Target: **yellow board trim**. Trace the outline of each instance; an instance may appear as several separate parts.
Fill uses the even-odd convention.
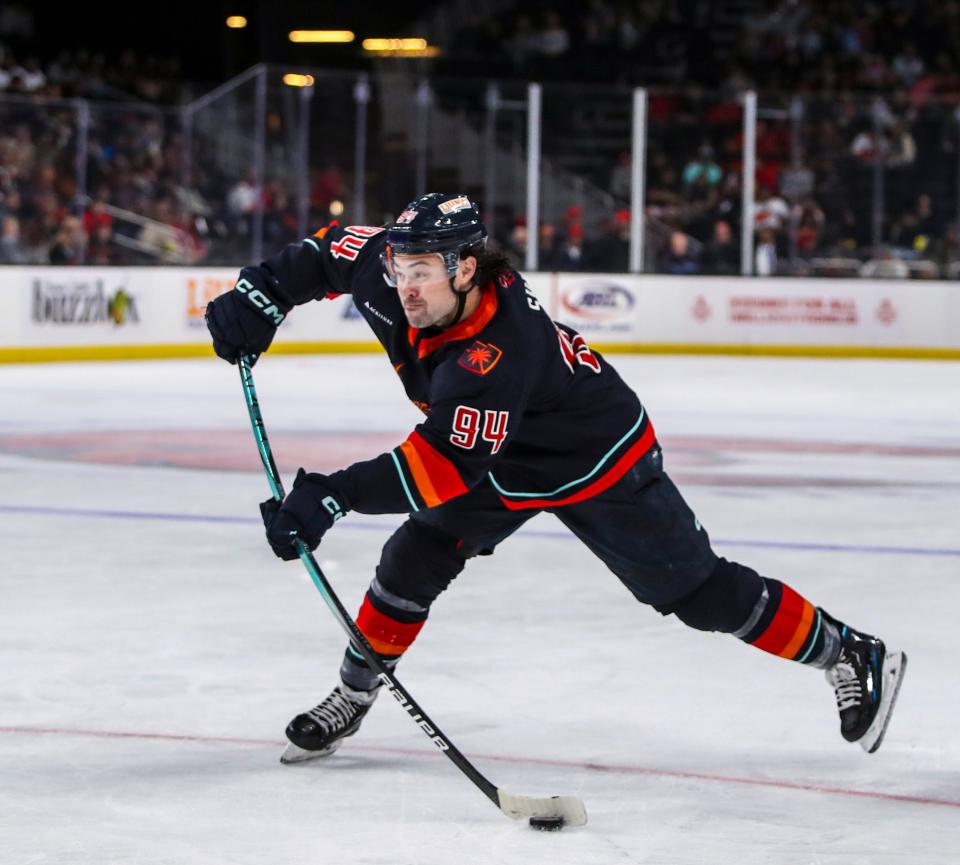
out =
[[[591,345],[605,354],[664,354],[796,357],[902,359],[909,360],[960,360],[960,348],[939,348],[852,346],[742,345],[667,343],[599,343]],[[0,348],[0,364],[87,361],[194,358],[215,356],[208,344],[154,344],[149,345],[75,346]],[[370,341],[325,341],[321,342],[283,342],[270,347],[270,355],[329,354],[371,354],[384,352],[381,344]]]
[[[0,348],[0,363],[27,363],[190,358],[215,356],[211,346],[207,344],[154,344],[150,345],[76,346]],[[375,342],[345,341],[331,342],[290,342],[274,344],[269,351],[270,355],[291,354],[319,354],[378,353],[383,351],[382,346]]]

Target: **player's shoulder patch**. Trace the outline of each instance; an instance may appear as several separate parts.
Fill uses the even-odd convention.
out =
[[[501,358],[503,353],[501,349],[491,344],[476,340],[467,348],[458,360],[460,366],[478,375],[485,375],[495,367]]]

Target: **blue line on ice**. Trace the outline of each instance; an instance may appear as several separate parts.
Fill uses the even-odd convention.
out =
[[[261,520],[256,517],[249,517],[203,514],[91,509],[59,507],[0,504],[0,513],[30,514],[44,516],[66,516],[77,517],[234,524],[260,524]],[[960,548],[911,547],[797,542],[723,538],[713,538],[713,544],[717,546],[736,546],[818,552],[868,553],[882,555],[902,555],[960,557]],[[521,528],[517,534],[528,537],[538,537],[563,540],[573,540],[575,536],[566,532]],[[347,522],[337,529],[385,531],[390,527],[382,523]]]

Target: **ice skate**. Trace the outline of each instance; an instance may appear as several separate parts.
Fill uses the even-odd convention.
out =
[[[311,710],[295,717],[287,726],[286,735],[290,742],[281,757],[281,762],[287,764],[296,763],[329,756],[337,750],[344,739],[356,733],[363,719],[376,697],[376,692],[357,691],[341,683],[331,693],[328,697]]]
[[[841,733],[848,742],[858,742],[865,751],[872,754],[880,747],[890,720],[906,668],[907,658],[904,652],[888,652],[883,642],[875,637],[857,632],[838,623],[842,641],[840,654],[836,663],[826,671],[826,678],[835,691],[841,723]]]

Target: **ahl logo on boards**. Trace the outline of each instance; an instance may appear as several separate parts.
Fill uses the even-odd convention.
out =
[[[584,284],[566,288],[561,291],[560,300],[564,310],[580,318],[599,323],[604,322],[609,323],[626,320],[636,304],[635,296],[630,290],[618,284],[610,282],[589,282]]]
[[[119,326],[139,323],[140,319],[135,297],[123,287],[118,287],[113,293],[109,293],[101,279],[85,282],[60,283],[49,280],[35,279],[33,283],[31,317],[35,323],[77,326],[104,324]]]

